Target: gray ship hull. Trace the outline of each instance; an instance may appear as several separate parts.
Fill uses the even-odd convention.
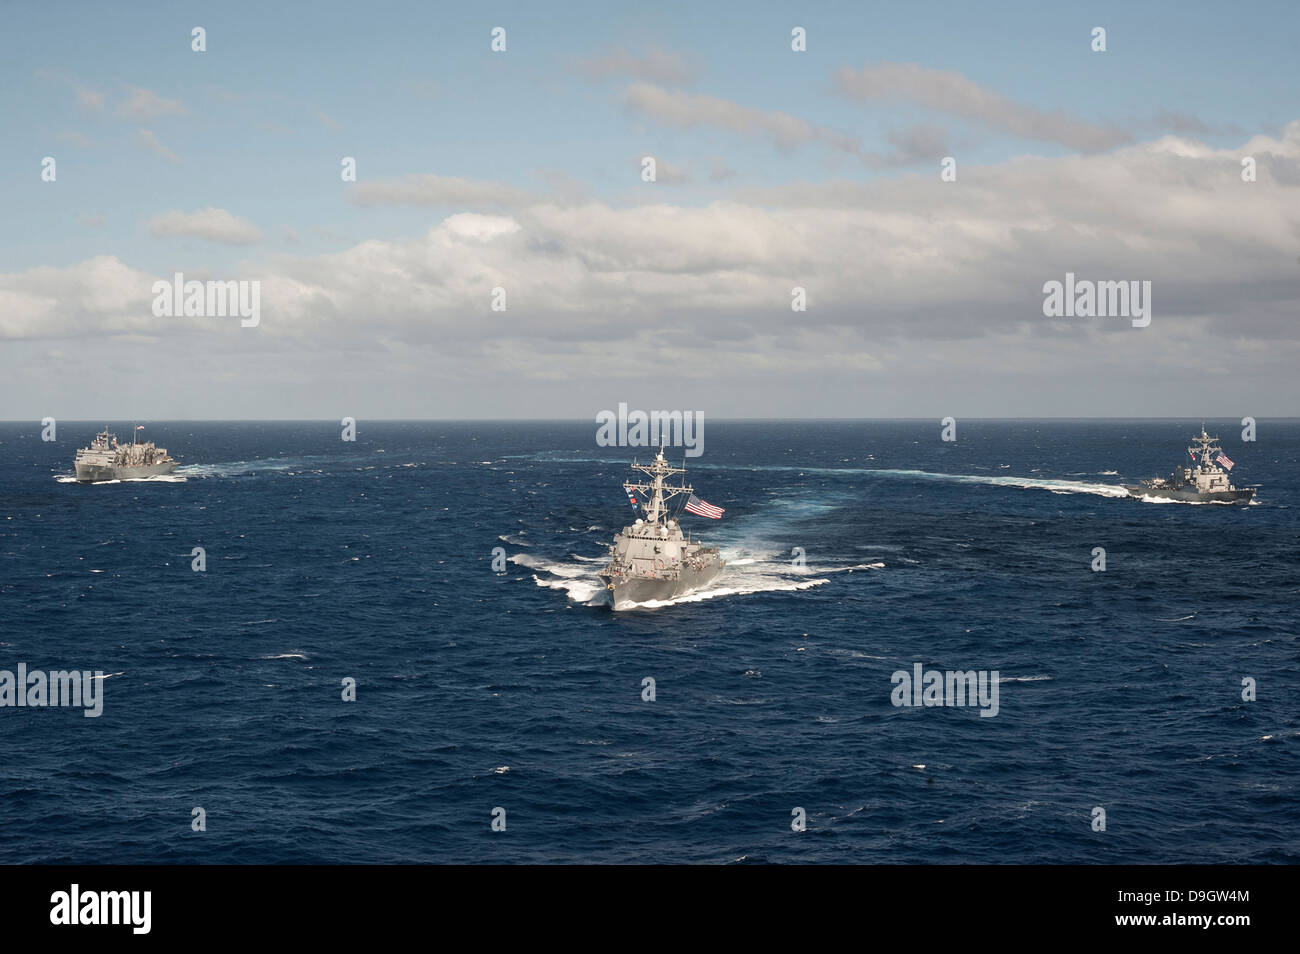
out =
[[[626,578],[609,587],[612,599],[612,608],[616,610],[628,608],[630,604],[641,604],[653,601],[668,601],[703,589],[719,576],[725,565],[725,560],[699,571],[683,566],[677,579],[658,579],[646,577]]]
[[[1255,492],[1253,488],[1239,489],[1224,491],[1205,492],[1182,488],[1153,488],[1138,486],[1124,486],[1130,495],[1137,498],[1149,497],[1187,502],[1210,503],[1245,503],[1251,501]]]
[[[109,464],[95,464],[79,463],[75,465],[77,482],[84,483],[137,479],[174,473],[178,463],[172,459],[160,463],[130,467],[119,467]]]

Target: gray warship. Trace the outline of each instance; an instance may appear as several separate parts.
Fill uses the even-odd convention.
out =
[[[115,435],[106,429],[97,434],[90,446],[78,450],[75,459],[76,481],[83,483],[130,479],[169,474],[175,471],[177,463],[164,448],[158,448],[151,442],[137,443],[135,435],[142,427],[136,426],[131,444],[119,444]]]
[[[632,504],[645,512],[616,536],[609,549],[610,563],[598,574],[610,592],[612,609],[616,610],[653,600],[669,600],[703,588],[718,576],[726,565],[717,547],[706,547],[684,535],[675,516],[670,515],[667,503],[675,497],[683,497],[684,510],[717,519],[723,511],[695,498],[690,485],[665,486],[664,478],[685,472],[684,468],[674,468],[665,460],[662,445],[651,463],[644,466],[635,462],[630,466],[652,478],[650,483],[624,483]],[[645,496],[645,504],[637,504],[635,493]]]
[[[1229,482],[1228,473],[1234,465],[1218,445],[1218,438],[1208,436],[1203,423],[1200,435],[1193,438],[1193,445],[1187,448],[1193,462],[1192,466],[1178,466],[1168,478],[1157,478],[1141,481],[1138,485],[1124,486],[1131,496],[1160,498],[1192,502],[1249,503],[1254,496],[1255,488],[1237,488]]]

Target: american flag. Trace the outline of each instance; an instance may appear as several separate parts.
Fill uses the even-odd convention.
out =
[[[713,519],[720,519],[721,515],[725,512],[723,508],[719,508],[704,501],[691,494],[685,506],[685,510],[694,514]]]
[[[1228,470],[1231,470],[1234,464],[1226,455],[1221,452],[1216,458],[1216,462]]]

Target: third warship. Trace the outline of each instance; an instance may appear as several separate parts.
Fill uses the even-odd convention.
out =
[[[705,547],[684,535],[675,517],[670,516],[666,503],[674,497],[685,495],[684,510],[713,519],[720,518],[723,510],[696,498],[689,485],[665,486],[664,477],[685,472],[683,468],[674,468],[665,460],[662,445],[657,455],[649,465],[633,463],[632,467],[652,478],[650,483],[624,483],[634,509],[644,507],[644,515],[615,535],[613,545],[609,548],[610,562],[599,574],[611,595],[613,610],[652,600],[668,600],[702,588],[715,579],[725,566],[717,547]],[[637,502],[637,492],[647,498],[643,505]]]
[[[105,429],[94,438],[90,446],[78,450],[75,459],[76,481],[83,483],[140,478],[158,475],[170,474],[176,470],[177,462],[162,448],[157,448],[152,442],[137,443],[133,435],[133,443],[119,445],[116,436]],[[135,431],[141,430],[143,426],[136,426]]]
[[[1149,497],[1191,502],[1249,503],[1255,492],[1254,488],[1237,488],[1228,481],[1228,473],[1234,465],[1218,445],[1218,439],[1207,434],[1203,423],[1200,435],[1193,438],[1193,445],[1187,448],[1193,462],[1191,467],[1178,466],[1169,477],[1141,481],[1138,485],[1124,486],[1130,495],[1138,498]]]

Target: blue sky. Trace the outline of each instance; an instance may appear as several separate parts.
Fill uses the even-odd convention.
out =
[[[436,188],[418,202],[376,197],[362,190],[427,175],[529,194],[531,201],[634,211],[649,204],[697,211],[691,230],[710,228],[709,208],[728,202],[759,210],[790,203],[788,191],[836,184],[882,189],[934,176],[939,155],[957,156],[961,168],[1006,171],[1021,158],[1101,162],[1170,134],[1226,155],[1257,136],[1285,142],[1283,129],[1300,118],[1294,50],[1300,14],[1293,3],[1254,3],[1246,12],[1218,4],[7,4],[0,8],[0,269],[28,297],[40,276],[109,255],[132,274],[166,276],[176,269],[228,277],[347,271],[364,244],[420,242],[450,215],[505,216],[520,224],[531,246],[577,243],[585,226],[535,226],[506,199],[468,199]],[[501,377],[536,374],[545,412],[586,415],[580,366],[569,391],[546,368],[529,368],[519,356],[537,351],[523,335],[509,359],[481,342],[474,357],[494,380],[455,410],[467,416],[509,416],[509,404],[493,398]],[[30,322],[4,336],[22,344],[8,360],[39,373],[41,361],[68,361],[69,349],[52,341],[103,336],[107,351],[135,349],[151,335],[135,326],[128,336],[91,307],[74,330]],[[901,378],[886,386],[899,320],[855,325],[853,346],[863,351],[855,370],[876,375],[881,393],[921,388],[895,409],[930,414],[916,359]],[[911,93],[905,67],[935,72],[940,98],[966,83],[991,109],[939,110]],[[780,354],[777,332],[747,342],[729,324],[748,306],[743,295],[718,309],[712,326],[737,357]],[[199,227],[179,235],[157,219],[168,214],[221,209],[250,236],[237,241],[215,239]],[[788,381],[789,394],[763,412],[835,413],[835,402],[809,396],[822,378]],[[837,222],[841,242],[863,235],[862,258],[879,256],[880,204],[864,198],[861,227]],[[648,186],[639,179],[638,157],[651,154],[685,181]],[[1277,182],[1256,184],[1293,201],[1289,147],[1276,146]],[[895,83],[894,95],[846,95],[841,70],[869,72],[872,90]],[[641,330],[658,320],[631,278],[626,309]],[[831,329],[868,310],[838,286]],[[974,412],[1014,412],[1015,392],[994,387]],[[394,416],[423,415],[420,393],[372,406]],[[680,303],[699,323],[718,297],[700,287]],[[394,316],[388,348],[429,346]],[[1041,197],[1045,234],[1067,215],[1049,189]],[[1179,380],[1176,353],[1190,343],[1170,337],[1162,354],[1170,383]],[[1265,387],[1268,411],[1281,414],[1290,396],[1280,379]],[[1080,149],[1072,129],[1113,133],[1114,144]],[[1293,302],[1284,271],[1250,280],[1277,283],[1273,302]],[[864,162],[863,155],[892,156],[898,141],[921,142],[916,156]],[[277,416],[267,396],[234,407],[250,416]],[[172,359],[185,350],[173,334],[159,332],[158,354]],[[358,184],[341,183],[338,164],[344,155],[357,158]],[[611,244],[608,236],[566,260],[582,266]],[[730,263],[716,271],[720,283],[739,268],[761,275],[767,265]],[[620,387],[612,378],[593,410],[617,405]],[[616,325],[587,326],[588,341],[621,336]],[[839,266],[809,261],[802,266],[813,283]],[[1010,235],[1025,224],[968,225],[972,237],[992,229]],[[489,51],[489,30],[507,29],[507,53]],[[1059,276],[1056,267],[1025,272],[1025,287]],[[207,53],[190,51],[190,28],[207,29]],[[792,141],[777,141],[771,131],[787,121],[801,124]],[[43,156],[58,160],[56,183],[38,178]],[[808,52],[792,53],[790,30],[807,29]],[[1064,135],[1017,135],[1023,125],[1068,129]],[[3,395],[29,415],[30,387]],[[246,336],[223,347],[264,351],[266,342]],[[1107,52],[1089,49],[1091,29],[1107,29]],[[97,416],[88,390],[70,411]],[[1131,403],[1131,394],[1095,405],[1098,414]],[[1155,245],[1159,237],[1129,235],[1120,245]],[[293,375],[324,399],[308,368]],[[342,358],[347,341],[313,345]],[[334,416],[285,405],[284,416]],[[803,348],[834,347],[835,336],[807,340]],[[752,401],[720,402],[724,413],[743,411]],[[220,374],[190,368],[218,390]],[[1062,398],[1057,413],[1090,412]],[[653,388],[630,382],[624,389],[653,398]],[[1028,352],[1013,371],[1033,376]],[[1078,256],[1080,268],[1101,260],[1087,252]]]

